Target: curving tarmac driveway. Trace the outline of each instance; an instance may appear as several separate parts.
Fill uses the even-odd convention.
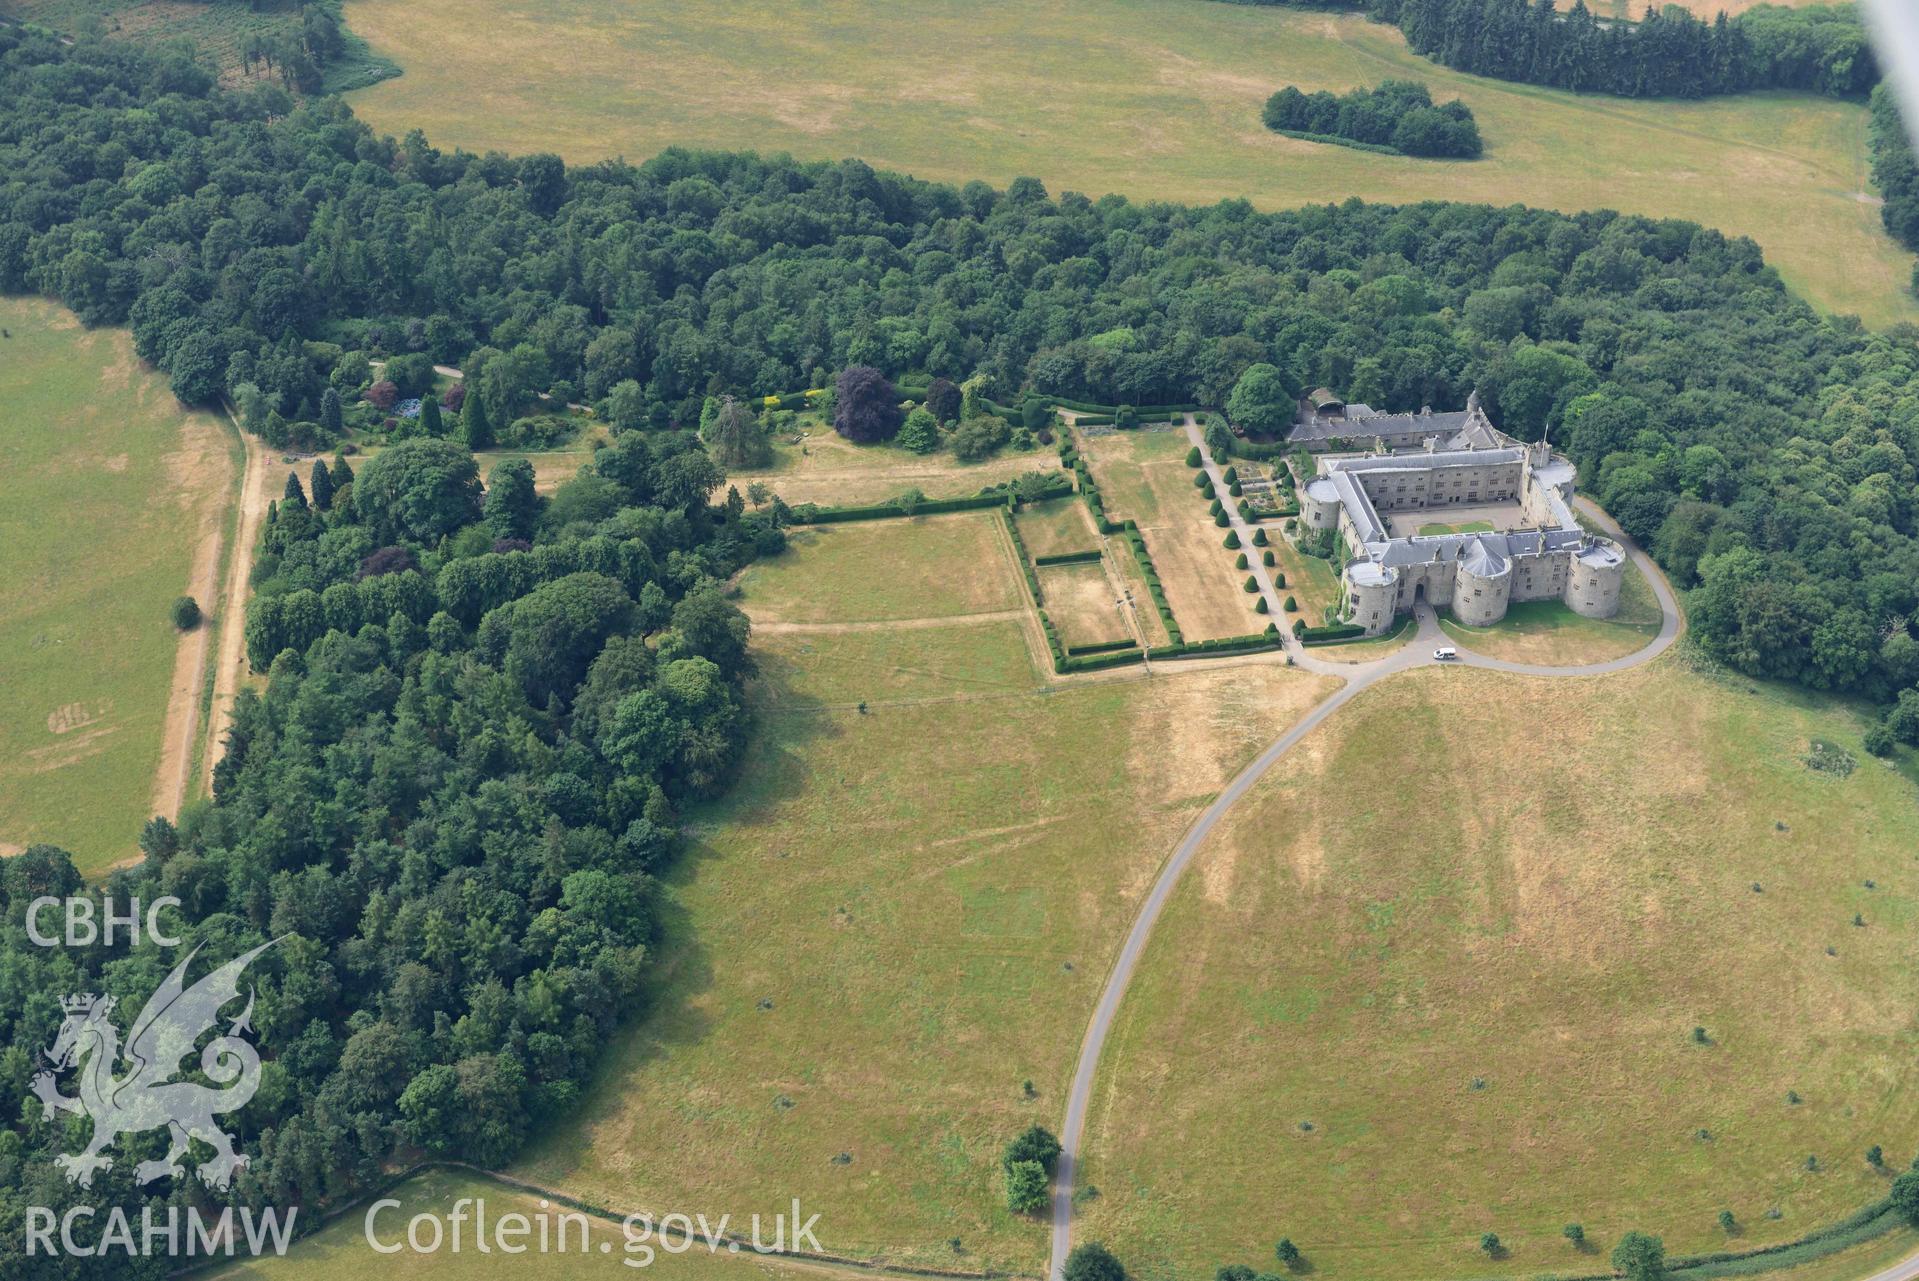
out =
[[[1186,833],[1144,899],[1124,941],[1083,1038],[1067,1102],[1052,1205],[1051,1279],[1062,1281],[1065,1260],[1071,1246],[1072,1199],[1078,1155],[1099,1060],[1120,1005],[1160,914],[1189,863],[1223,816],[1281,758],[1336,711],[1378,681],[1416,667],[1438,665],[1431,648],[1449,643],[1429,602],[1416,605],[1417,634],[1397,652],[1370,663],[1335,663],[1317,658],[1290,634],[1284,634],[1285,650],[1296,667],[1344,680],[1343,686],[1270,745],[1229,783]],[[1551,677],[1585,677],[1617,672],[1643,664],[1669,648],[1681,630],[1681,616],[1673,593],[1661,570],[1598,507],[1580,498],[1580,508],[1620,541],[1652,587],[1662,612],[1661,630],[1644,648],[1616,660],[1586,665],[1534,665],[1500,660],[1461,650],[1456,664],[1518,674]],[[1207,448],[1194,416],[1185,416],[1185,435],[1199,451],[1203,466],[1220,494],[1228,491],[1222,470]],[[1269,573],[1256,556],[1248,561],[1273,620],[1286,618]],[[1919,1256],[1870,1280],[1919,1281]],[[1252,530],[1229,503],[1227,510],[1243,546],[1252,547]]]

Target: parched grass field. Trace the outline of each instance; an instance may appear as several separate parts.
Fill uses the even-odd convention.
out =
[[[1623,583],[1618,614],[1606,620],[1583,617],[1558,600],[1513,603],[1503,620],[1484,629],[1460,623],[1447,608],[1438,611],[1441,629],[1462,647],[1499,659],[1539,664],[1577,664],[1603,662],[1637,651],[1658,634],[1662,617],[1658,602],[1639,567],[1629,562]]]
[[[990,510],[897,519],[796,527],[788,533],[793,547],[804,555],[808,573],[795,573],[785,560],[756,562],[740,574],[742,605],[754,620],[806,624],[849,624],[946,617],[1014,610],[1021,606],[1023,594],[1010,544]]]
[[[1870,1169],[1862,1153],[1882,1143],[1889,1169],[1903,1169],[1919,1145],[1913,1016],[1919,973],[1909,943],[1919,908],[1914,786],[1859,748],[1865,722],[1810,698],[1698,673],[1675,658],[1589,682],[1532,680],[1462,669],[1422,669],[1369,690],[1256,787],[1194,864],[1153,939],[1109,1045],[1088,1133],[1086,1180],[1100,1187],[1079,1233],[1108,1241],[1142,1281],[1194,1276],[1225,1262],[1270,1266],[1275,1239],[1292,1236],[1322,1276],[1361,1280],[1592,1273],[1624,1230],[1657,1231],[1675,1255],[1793,1240],[1885,1195],[1890,1174]],[[1842,778],[1802,763],[1815,737],[1848,747],[1859,766]],[[1576,1220],[1600,1253],[1580,1256],[1559,1235]],[[1497,1232],[1509,1253],[1491,1261],[1477,1247],[1482,1232]],[[1740,1225],[1730,1243],[1715,1220],[1725,1208]]]
[[[949,453],[923,455],[889,444],[853,444],[810,416],[802,421],[809,434],[797,446],[784,439],[774,443],[774,460],[767,468],[743,470],[729,475],[728,481],[745,493],[752,483],[761,482],[789,504],[851,505],[880,502],[916,488],[930,498],[968,497],[987,487],[1035,471],[1057,471],[1058,460],[1050,451],[1025,452],[1007,449],[977,463],[962,463]]]
[[[181,639],[167,618],[170,603],[188,590],[197,556],[218,533],[225,495],[235,471],[226,432],[212,416],[182,410],[162,377],[141,366],[125,331],[85,331],[70,312],[37,300],[0,299],[0,422],[0,546],[0,743],[0,852],[43,841],[66,847],[89,875],[137,853],[136,840],[152,804],[163,753],[162,735]]]
[[[1127,639],[1132,635],[1127,620],[1121,612],[1114,586],[1101,563],[1037,567],[1036,573],[1040,582],[1048,615],[1059,631],[1062,643],[1068,648]]]
[[[1053,684],[1030,627],[1018,618],[956,623],[937,616],[952,600],[915,592],[932,617],[864,628],[865,557],[835,555],[834,539],[871,536],[876,545],[966,518],[839,527],[758,568],[745,599],[835,603],[812,629],[755,632],[757,735],[739,782],[728,798],[690,816],[694,848],[669,878],[657,1008],[614,1047],[609,1067],[570,1125],[520,1161],[517,1174],[603,1204],[745,1212],[796,1196],[823,1215],[818,1233],[829,1250],[900,1261],[1030,1272],[1044,1254],[1045,1224],[1004,1210],[997,1156],[1010,1136],[1033,1122],[1056,1126],[1075,1052],[1114,951],[1166,850],[1236,769],[1332,688],[1332,682],[1267,662],[1146,674],[1139,669]],[[955,545],[932,572],[942,582],[994,557]],[[1009,552],[1002,569],[1009,591],[1019,587]]]
[[[1204,498],[1191,482],[1195,472],[1184,464],[1190,444],[1179,431],[1130,431],[1080,437],[1080,449],[1097,483],[1110,520],[1136,520],[1183,636],[1189,641],[1244,635],[1263,630],[1268,620],[1254,612],[1256,597],[1242,590],[1244,572],[1234,569],[1234,553],[1224,547],[1225,530],[1215,527]]]
[[[395,136],[420,126],[441,146],[558,153],[581,162],[620,154],[637,161],[671,145],[786,151],[811,159],[857,156],[874,165],[953,182],[1039,177],[1051,189],[1198,203],[1245,196],[1266,209],[1360,197],[1401,203],[1438,198],[1683,217],[1756,239],[1789,282],[1823,308],[1857,313],[1875,326],[1919,315],[1907,289],[1911,260],[1884,232],[1866,179],[1865,108],[1808,95],[1758,94],[1687,103],[1583,96],[1457,74],[1410,52],[1397,29],[1352,16],[1191,0],[955,0],[821,0],[798,11],[770,0],[667,0],[636,7],[603,0],[559,0],[533,8],[496,0],[348,0],[348,23],[407,73],[352,96],[358,112]],[[1458,163],[1383,156],[1280,137],[1259,124],[1262,100],[1284,85],[1339,91],[1393,77],[1423,80],[1437,99],[1464,98],[1487,141],[1483,160]]]
[[[1023,505],[1013,518],[1029,555],[1035,558],[1096,550],[1100,550],[1100,538],[1084,502],[1076,496]]]

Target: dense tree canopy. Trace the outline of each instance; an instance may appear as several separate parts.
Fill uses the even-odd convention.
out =
[[[1877,83],[1878,71],[1862,22],[1854,6],[1760,7],[1729,19],[1723,12],[1708,22],[1681,6],[1651,7],[1638,22],[1597,18],[1581,0],[1561,14],[1551,0],[1384,0],[1375,11],[1396,18],[1414,49],[1453,68],[1510,80],[1633,97],[1695,98],[1754,89],[1802,89],[1837,97],[1862,97]]]
[[[1426,157],[1475,158],[1482,153],[1480,134],[1469,107],[1457,99],[1436,107],[1425,85],[1413,81],[1387,80],[1375,89],[1360,88],[1339,96],[1325,90],[1308,95],[1290,85],[1273,94],[1264,105],[1263,120],[1270,129],[1383,147],[1408,155]]]
[[[1556,0],[1235,0],[1240,3],[1356,9],[1400,27],[1415,51],[1455,69],[1507,80],[1630,97],[1694,98],[1763,89],[1795,89],[1848,98],[1865,97],[1880,77],[1858,9],[1853,5],[1757,6],[1731,18],[1719,11],[1709,20],[1694,15],[1713,12],[1713,5],[1650,5],[1636,21],[1595,15],[1584,0],[1563,8]]]
[[[272,937],[281,941],[249,971],[266,1066],[260,1092],[228,1121],[253,1157],[230,1199],[282,1207],[350,1194],[409,1149],[487,1163],[506,1161],[537,1126],[568,1116],[612,1031],[646,996],[656,874],[673,854],[680,807],[726,785],[745,742],[746,621],[715,586],[749,558],[782,546],[771,518],[708,505],[717,474],[690,433],[628,434],[541,506],[510,461],[493,473],[512,501],[472,503],[471,459],[438,441],[407,441],[341,478],[330,511],[283,503],[269,518],[246,635],[252,665],[271,674],[264,695],[243,694],[214,779],[214,801],[142,833],[143,863],[113,873],[103,890],[117,898],[179,896],[186,937],[219,961]],[[0,1103],[13,1130],[0,1131],[0,1238],[18,1259],[23,1205],[136,1204],[170,1189],[133,1185],[134,1160],[159,1154],[166,1132],[124,1139],[128,1151],[88,1192],[69,1189],[49,1162],[84,1125],[46,1122],[29,1093],[33,1048],[53,1042],[63,992],[108,989],[136,1008],[177,957],[149,943],[133,950],[32,948],[23,935],[24,904],[39,893],[80,890],[68,855],[43,845],[0,865],[0,938],[10,978],[0,989]],[[101,1261],[101,1276],[160,1276],[170,1260]]]
[[[294,106],[274,89],[223,93],[175,55],[86,42],[76,47],[0,30],[0,285],[57,294],[95,324],[130,320],[141,352],[177,375],[181,358],[221,365],[226,386],[313,416],[340,369],[362,380],[369,353],[465,362],[473,407],[504,408],[550,380],[601,402],[622,386],[626,422],[694,421],[708,395],[750,397],[834,384],[832,371],[857,366],[874,435],[898,428],[897,376],[933,375],[1011,405],[1031,391],[1109,404],[1224,403],[1249,367],[1271,365],[1286,396],[1320,384],[1389,410],[1457,405],[1476,387],[1498,422],[1525,437],[1549,431],[1583,468],[1582,482],[1695,594],[1696,635],[1741,668],[1892,701],[1919,678],[1905,657],[1913,636],[1919,393],[1911,334],[1869,335],[1848,319],[1826,320],[1786,292],[1752,243],[1679,221],[1432,203],[1400,208],[1352,203],[1268,215],[1235,201],[1201,209],[1046,194],[1037,182],[947,187],[841,164],[670,151],[640,166],[439,153],[421,137],[379,139],[335,101]],[[473,480],[421,453],[423,489],[363,476],[364,521],[328,564],[435,537],[472,518]],[[704,450],[647,462],[644,502],[695,515],[718,480]],[[620,501],[595,481],[556,495],[552,520],[604,520]]]

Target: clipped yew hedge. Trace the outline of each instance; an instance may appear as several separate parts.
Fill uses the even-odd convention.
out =
[[[1154,660],[1188,658],[1268,650],[1281,647],[1278,636],[1267,634],[1254,634],[1188,643],[1172,644],[1150,648],[1146,655]]]
[[[1336,643],[1363,636],[1365,631],[1364,627],[1354,624],[1340,624],[1317,627],[1306,627],[1302,618],[1295,625],[1295,634],[1303,644],[1310,646]]]

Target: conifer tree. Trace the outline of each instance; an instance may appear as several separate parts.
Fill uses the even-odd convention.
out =
[[[319,409],[319,425],[328,432],[336,435],[343,430],[343,415],[341,399],[336,389],[329,387],[322,393]]]
[[[462,423],[462,434],[468,449],[479,450],[489,448],[494,442],[494,431],[485,404],[485,398],[477,388],[470,388],[463,404]]]
[[[316,459],[312,468],[309,484],[312,504],[317,510],[326,511],[330,509],[334,487],[332,479],[325,461]]]

